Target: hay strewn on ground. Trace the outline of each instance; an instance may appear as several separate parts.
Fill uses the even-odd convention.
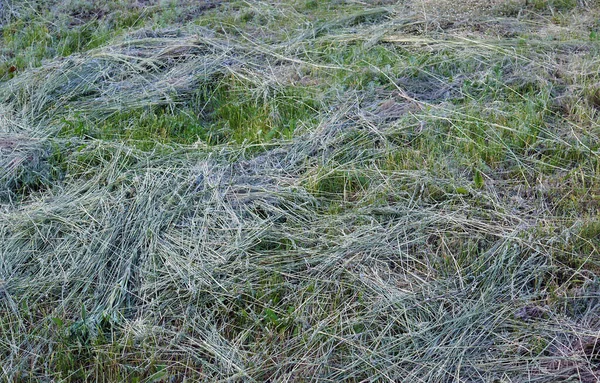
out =
[[[598,40],[592,40],[584,13],[599,11],[576,4],[570,7],[498,3],[481,15],[465,14],[451,23],[414,4],[383,4],[383,8],[348,2],[221,3],[194,16],[197,24],[181,21],[194,7],[173,8],[178,25],[133,27],[100,46],[62,57],[45,58],[41,67],[21,68],[2,79],[0,103],[0,368],[6,381],[213,381],[594,382],[600,379],[600,278],[598,184]],[[563,26],[550,41],[541,21],[562,15]],[[156,4],[153,18],[165,17]]]

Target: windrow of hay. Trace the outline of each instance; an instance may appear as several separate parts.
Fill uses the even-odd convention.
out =
[[[203,36],[206,31],[199,29],[197,35],[184,35],[177,31],[166,31],[162,32],[142,31],[115,45],[89,52],[83,56],[76,56],[45,65],[37,70],[29,72],[11,82],[3,91],[2,98],[5,103],[10,103],[21,116],[36,120],[43,119],[49,121],[66,113],[84,112],[88,117],[100,118],[114,112],[156,105],[172,105],[176,99],[192,92],[203,82],[214,80],[216,74],[230,73],[248,59],[246,52],[236,51],[231,42],[218,40]]]

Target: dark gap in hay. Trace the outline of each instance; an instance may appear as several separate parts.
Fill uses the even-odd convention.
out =
[[[64,176],[64,151],[68,147],[72,147],[71,143],[62,144],[33,140],[20,136],[4,136],[0,141],[0,202],[15,201],[26,197],[32,193],[38,193],[48,190],[56,182]]]

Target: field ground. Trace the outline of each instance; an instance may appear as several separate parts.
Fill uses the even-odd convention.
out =
[[[79,0],[7,1],[0,2],[0,375],[6,382],[225,382],[599,382],[600,374],[600,7],[594,0],[557,0],[455,1],[316,0],[240,1]]]

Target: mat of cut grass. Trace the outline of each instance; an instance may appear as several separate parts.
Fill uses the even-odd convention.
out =
[[[576,40],[586,50],[577,58],[564,55],[574,41],[531,42],[535,49],[514,49],[499,37],[464,38],[464,29],[416,36],[411,28],[422,21],[401,6],[360,11],[307,26],[299,9],[286,41],[253,41],[251,36],[262,25],[264,35],[277,36],[277,9],[260,1],[239,9],[238,39],[231,36],[231,15],[223,15],[223,29],[137,30],[96,50],[49,62],[41,68],[28,70],[3,84],[0,94],[0,368],[6,380],[115,381],[313,381],[519,382],[596,381],[599,375],[600,300],[597,207],[597,121],[592,88],[598,76],[593,70],[595,42]],[[218,92],[197,93],[198,88],[214,91],[232,76],[250,89],[226,93],[238,108],[266,109],[274,122],[289,96],[281,89],[300,81],[322,97],[290,135],[256,141],[251,130],[237,132],[248,138],[182,145],[173,139],[147,147],[119,137],[69,133],[63,127],[75,116],[97,129],[116,122],[139,130],[139,109],[170,115],[208,104]],[[214,123],[202,128],[226,130],[233,114],[213,113]],[[256,9],[271,10],[264,21],[248,15]],[[314,4],[311,12],[331,12],[330,5]],[[255,120],[240,112],[241,128]],[[219,23],[218,11],[208,23]]]

